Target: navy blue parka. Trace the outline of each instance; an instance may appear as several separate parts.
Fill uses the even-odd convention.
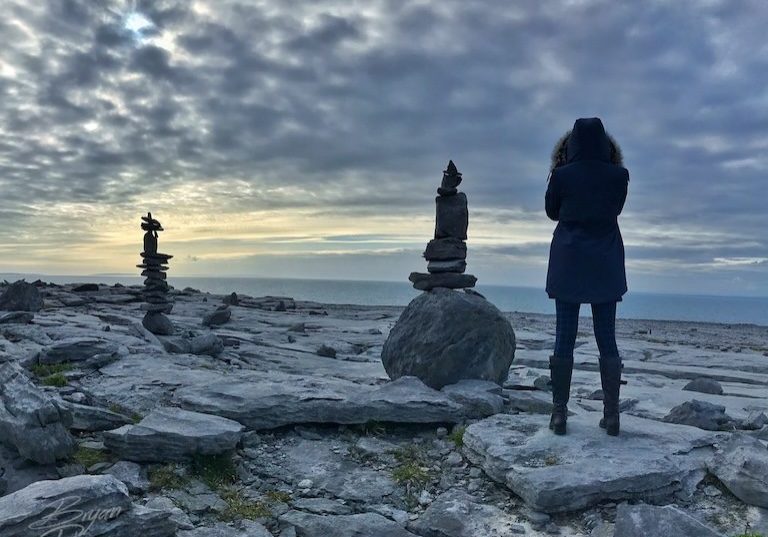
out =
[[[607,134],[600,118],[581,118],[576,120],[572,131],[561,140],[565,162],[557,162],[552,169],[545,197],[545,210],[548,217],[557,222],[551,243],[546,283],[546,292],[550,298],[576,303],[598,303],[621,300],[627,289],[624,246],[617,219],[623,208],[628,193],[629,171],[621,165],[620,151]]]

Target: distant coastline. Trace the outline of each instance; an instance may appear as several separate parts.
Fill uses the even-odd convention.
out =
[[[253,296],[278,295],[330,304],[349,304],[371,306],[404,306],[420,293],[407,282],[271,278],[193,277],[175,276],[168,280],[177,289],[188,287],[216,294],[238,293]],[[768,327],[768,297],[666,294],[629,291],[617,308],[617,318],[644,320],[710,322],[724,324],[753,324]],[[479,284],[476,289],[503,311],[525,313],[554,314],[554,303],[542,288],[489,285]],[[0,273],[0,279],[11,281],[24,278],[28,281],[40,280],[57,284],[93,282],[107,284],[139,285],[143,281],[141,277],[128,275],[59,275]],[[582,304],[581,317],[591,317],[590,305]]]

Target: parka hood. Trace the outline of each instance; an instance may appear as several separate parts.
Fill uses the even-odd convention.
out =
[[[614,139],[606,132],[600,118],[593,118],[580,118],[575,121],[573,129],[566,132],[556,143],[552,153],[550,171],[556,167],[576,161],[589,159],[600,160],[623,167],[623,161],[621,149]]]

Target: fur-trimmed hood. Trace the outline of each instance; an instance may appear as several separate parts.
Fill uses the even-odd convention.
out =
[[[564,165],[568,162],[567,151],[573,129],[570,129],[558,139],[552,151],[551,156],[550,171],[557,167]],[[610,146],[610,163],[619,166],[623,166],[623,158],[622,151],[619,145],[613,137],[609,133],[605,132]]]

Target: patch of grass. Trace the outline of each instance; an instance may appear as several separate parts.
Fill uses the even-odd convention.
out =
[[[72,462],[78,463],[87,468],[95,464],[109,461],[108,455],[102,451],[81,446],[78,447],[71,457]]]
[[[359,424],[354,426],[357,432],[362,435],[369,436],[381,436],[385,435],[387,431],[386,424],[382,422],[374,420],[369,420],[363,424]]]
[[[463,438],[466,428],[465,426],[455,426],[452,430],[448,437],[458,448],[461,448],[464,444]]]
[[[252,500],[245,497],[240,489],[230,486],[220,488],[219,493],[220,497],[227,503],[228,507],[224,511],[219,514],[219,519],[226,522],[245,519],[254,520],[270,517],[272,514],[268,506],[261,502]]]
[[[69,371],[73,368],[69,362],[61,362],[63,363],[45,364],[33,364],[30,369],[32,373],[41,378],[48,377],[52,375]]]
[[[422,488],[430,481],[431,477],[428,468],[428,463],[425,452],[416,445],[411,444],[407,446],[399,448],[393,452],[394,457],[398,464],[392,472],[392,476],[396,483],[405,486],[407,492],[411,492],[418,488]]]
[[[213,490],[219,489],[225,486],[233,485],[237,480],[237,473],[235,464],[232,458],[231,454],[221,454],[219,455],[197,455],[192,459],[191,470],[193,475],[202,481]]]
[[[173,464],[167,464],[162,466],[157,466],[149,469],[148,476],[151,490],[174,489],[179,489],[183,487],[188,483],[188,479],[176,472],[176,466]]]
[[[393,470],[392,475],[393,479],[399,484],[404,485],[408,488],[411,488],[426,485],[430,480],[430,476],[427,470],[420,466],[414,463],[408,463],[400,465]]]
[[[290,502],[291,498],[290,494],[284,491],[270,490],[265,493],[266,498],[273,502],[277,502],[286,503]]]
[[[41,384],[48,386],[63,387],[68,385],[68,381],[66,377],[61,373],[56,373],[45,377],[41,380]]]

